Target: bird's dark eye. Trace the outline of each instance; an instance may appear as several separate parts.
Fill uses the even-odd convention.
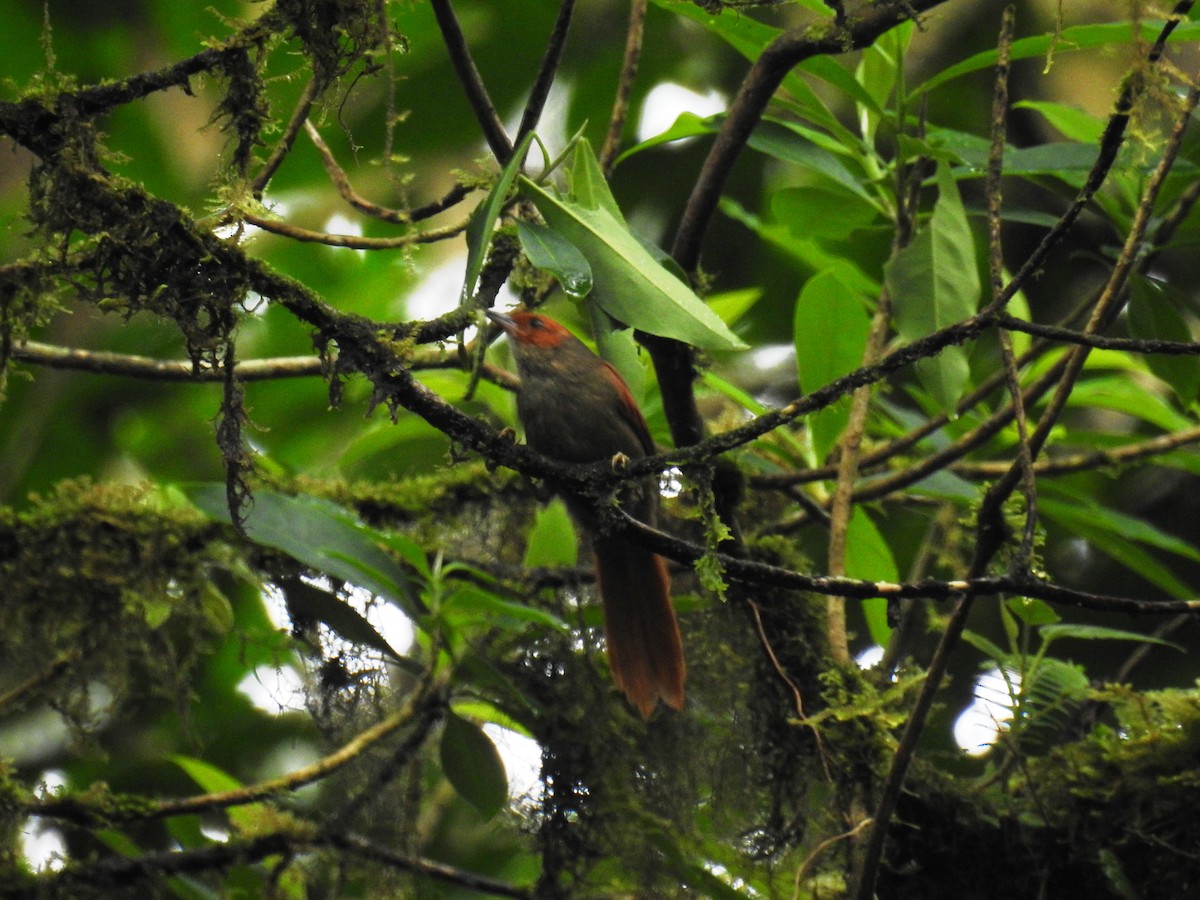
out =
[[[538,329],[545,327],[545,324],[542,318],[535,316],[529,317],[528,323],[531,328]]]

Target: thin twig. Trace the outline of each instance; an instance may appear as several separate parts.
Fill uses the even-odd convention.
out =
[[[1006,313],[996,317],[996,324],[1007,330],[1026,333],[1053,341],[1095,349],[1115,350],[1141,354],[1200,356],[1200,342],[1171,341],[1147,338],[1126,338],[1114,337],[1027,321]]]
[[[50,663],[4,693],[0,695],[0,712],[4,711],[27,695],[55,679],[82,657],[82,650],[77,647],[60,654]]]
[[[1034,464],[1034,471],[1038,476],[1047,477],[1125,465],[1142,460],[1165,454],[1190,444],[1200,442],[1200,426],[1117,448],[1091,451],[1041,460]],[[997,461],[972,463],[966,462],[956,464],[951,470],[964,477],[996,477],[1002,475],[1011,468],[1011,462]]]
[[[619,154],[622,136],[629,112],[629,104],[641,57],[644,35],[644,26],[647,9],[647,0],[631,0],[630,13],[621,71],[605,138],[598,157],[599,164],[606,177],[610,176],[616,158]]]
[[[1003,259],[1001,231],[1003,158],[1006,146],[1006,120],[1008,108],[1008,82],[1011,46],[1015,21],[1015,8],[1009,5],[1003,13],[996,69],[992,114],[992,141],[989,154],[986,193],[988,205],[989,265],[993,303],[999,303],[1003,290]],[[1026,508],[1023,536],[1014,564],[1024,570],[1030,569],[1037,521],[1037,493],[1024,399],[1012,339],[1008,331],[1000,328],[998,337],[1008,392],[1017,432],[1017,453]]]
[[[340,834],[335,832],[323,835],[322,841],[330,846],[349,851],[400,870],[413,872],[473,891],[520,900],[532,897],[531,891],[437,861],[400,854],[388,847],[383,847],[361,836],[353,834]]]
[[[277,142],[270,156],[258,173],[251,181],[249,186],[254,197],[260,199],[267,185],[291,150],[301,128],[307,124],[307,118],[316,99],[323,89],[322,83],[314,76],[307,84],[280,138]]]
[[[378,845],[359,835],[336,833],[313,833],[310,829],[296,828],[194,849],[173,850],[130,857],[114,855],[90,863],[72,863],[59,872],[44,878],[24,892],[6,892],[5,897],[69,896],[73,891],[72,886],[85,886],[90,890],[112,886],[126,890],[141,880],[184,874],[208,872],[261,861],[274,856],[288,856],[325,848],[336,849],[381,863],[393,869],[423,876],[470,891],[522,900],[532,897],[530,890],[427,858],[404,855]]]
[[[457,184],[441,198],[428,204],[410,209],[396,209],[383,206],[365,198],[354,189],[344,171],[314,125],[306,121],[304,125],[307,134],[320,155],[327,174],[342,198],[352,207],[365,214],[381,220],[398,224],[408,224],[428,218],[453,206],[470,193],[470,188]]]
[[[337,750],[310,765],[270,780],[230,790],[143,804],[120,803],[96,807],[76,796],[36,799],[25,806],[29,814],[73,821],[106,822],[150,820],[245,805],[295,790],[326,777],[354,760],[400,729],[416,724],[428,731],[433,721],[427,714],[430,708],[444,705],[446,701],[444,678],[435,679],[430,672],[401,708],[373,726],[359,733]]]
[[[526,104],[514,143],[519,145],[522,139],[537,127],[561,62],[573,11],[575,0],[561,0],[558,14],[551,34],[549,38],[541,66],[532,86],[529,98]]]
[[[806,723],[807,717],[804,711],[803,696],[798,686],[782,665],[765,631],[759,604],[753,599],[747,599],[747,605],[753,617],[760,642],[775,672],[792,693],[797,720]],[[832,784],[834,780],[829,761],[829,755],[819,728],[812,726],[812,732],[827,782]]]
[[[513,145],[506,133],[476,66],[450,0],[431,0],[432,7],[453,65],[466,94],[469,103],[494,155],[502,164],[507,162],[513,151]]]
[[[254,213],[244,211],[239,214],[242,220],[263,230],[301,242],[320,243],[328,246],[362,250],[376,250],[395,249],[449,239],[465,231],[467,225],[466,221],[427,231],[415,232],[390,238],[380,238],[312,231],[280,220],[261,216]]]
[[[13,347],[11,355],[15,360],[54,368],[169,382],[220,382],[226,376],[220,368],[195,367],[189,360],[164,360],[142,356],[68,348],[31,341]],[[322,360],[313,356],[296,356],[237,361],[235,368],[237,376],[243,382],[274,380],[299,377],[324,377],[326,373]],[[460,369],[457,356],[440,351],[415,355],[406,364],[412,370]],[[510,390],[517,390],[520,380],[508,370],[486,363],[482,373],[486,380]]]

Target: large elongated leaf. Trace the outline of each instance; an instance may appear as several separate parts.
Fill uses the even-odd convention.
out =
[[[913,242],[894,256],[885,267],[885,279],[892,298],[896,328],[904,339],[913,341],[970,316],[975,312],[980,294],[980,282],[975,260],[974,242],[957,187],[948,165],[938,166],[939,197],[929,224],[919,232]],[[925,387],[946,410],[953,410],[967,383],[969,373],[965,351],[958,346],[949,346],[933,359],[923,360],[918,365],[918,372]]]
[[[873,202],[871,194],[863,185],[866,173],[852,171],[845,161],[846,154],[843,148],[820,133],[796,123],[765,116],[748,139],[748,147],[774,158],[797,165],[828,178],[847,190]],[[628,149],[618,158],[618,162],[641,151],[666,143],[718,132],[726,118],[724,113],[703,117],[691,112],[682,112],[667,130]]]
[[[660,265],[631,232],[604,207],[590,208],[575,201],[556,197],[526,178],[520,178],[521,190],[537,207],[550,226],[579,249],[588,260],[593,272],[596,301],[606,312],[625,324],[652,334],[673,338],[707,349],[742,349],[745,345],[686,285]]]
[[[1039,633],[1046,642],[1063,638],[1098,640],[1121,640],[1155,644],[1182,651],[1181,645],[1150,635],[1116,628],[1080,623],[1064,623],[1044,626]]]
[[[346,641],[372,648],[395,660],[402,660],[402,654],[395,649],[361,613],[332,593],[297,579],[281,584],[289,614],[294,622],[303,621],[319,621]]]
[[[1095,504],[1076,504],[1039,496],[1039,509],[1048,518],[1071,530],[1075,535],[1086,540],[1103,553],[1176,599],[1194,596],[1194,591],[1157,559],[1137,545],[1138,541],[1192,558],[1196,555],[1195,549],[1140,520],[1136,520]]]
[[[574,566],[578,558],[578,540],[570,518],[562,499],[556,498],[538,512],[533,526],[530,531],[523,564],[528,567]]]
[[[1135,277],[1131,284],[1131,298],[1128,307],[1130,328],[1134,337],[1185,342],[1192,340],[1191,329],[1173,302],[1166,288],[1145,278]],[[1200,366],[1195,357],[1150,354],[1146,356],[1146,363],[1154,374],[1170,385],[1183,407],[1189,407],[1200,395]]]
[[[518,236],[524,253],[533,266],[550,272],[558,281],[564,292],[573,297],[584,297],[591,291],[593,282],[590,266],[581,252],[571,243],[546,226],[536,223],[517,220]]]
[[[861,365],[871,323],[863,306],[861,294],[849,287],[838,269],[832,268],[808,279],[796,303],[793,323],[798,375],[802,389],[811,392],[856,369]],[[809,426],[817,460],[823,460],[846,425],[849,412],[848,400],[844,398],[809,418]]]
[[[847,576],[866,580],[894,582],[899,580],[898,569],[889,545],[864,509],[856,506],[847,530],[845,568]],[[886,598],[876,597],[863,601],[862,606],[872,640],[881,646],[887,644],[891,631],[887,623]]]
[[[751,230],[760,238],[792,257],[805,268],[817,272],[832,268],[838,269],[844,281],[859,291],[872,296],[877,295],[880,287],[864,268],[859,268],[859,261],[827,247],[820,239],[798,237],[790,228],[780,223],[767,221],[739,204],[736,200],[727,197],[721,199],[719,207],[723,213]]]
[[[458,794],[470,803],[485,820],[489,820],[500,811],[507,799],[508,784],[504,765],[494,744],[481,727],[451,712],[447,717],[440,745],[440,757],[443,770]]]
[[[521,167],[533,137],[530,131],[523,139],[514,151],[487,197],[471,214],[467,227],[468,257],[461,302],[466,303],[473,294],[480,275],[495,226]]]
[[[1117,411],[1152,424],[1166,432],[1179,431],[1190,428],[1195,424],[1187,416],[1181,413],[1163,396],[1157,395],[1132,379],[1117,373],[1092,375],[1089,371],[1087,376],[1079,381],[1073,391],[1069,402],[1072,407],[1092,406]],[[1192,366],[1196,359],[1191,358]]]
[[[380,547],[381,540],[349,510],[317,497],[301,495],[293,497],[266,490],[254,492],[252,505],[244,523],[246,535],[256,543],[282,551],[303,564],[395,602],[414,619],[419,613],[420,601],[402,567]],[[230,522],[223,484],[198,484],[183,489],[190,501],[215,520]]]

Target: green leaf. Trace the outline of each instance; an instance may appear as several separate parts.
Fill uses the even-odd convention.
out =
[[[534,624],[560,631],[568,630],[568,626],[559,618],[551,613],[523,603],[508,601],[485,589],[471,585],[463,585],[455,589],[444,601],[441,610],[445,617],[459,621],[468,620],[473,624],[483,622],[510,630],[516,630]]]
[[[372,648],[396,660],[403,659],[402,654],[390,645],[387,641],[366,618],[346,602],[335,595],[300,579],[281,579],[277,583],[283,592],[290,617],[296,622],[315,621],[322,623],[346,641]]]
[[[980,294],[980,283],[975,261],[974,242],[956,184],[948,166],[940,163],[938,170],[939,197],[929,224],[919,232],[911,244],[897,253],[885,266],[885,279],[892,298],[896,327],[902,337],[911,342],[967,318],[976,311]],[[961,347],[949,346],[934,358],[920,361],[917,367],[922,383],[943,409],[952,411],[967,385],[969,374],[966,353]]]
[[[1022,597],[1014,597],[1005,601],[1005,608],[1027,626],[1039,626],[1061,622],[1061,616],[1045,602],[1038,599]]]
[[[1136,338],[1187,342],[1192,340],[1191,329],[1163,286],[1144,277],[1135,277],[1131,282],[1131,295],[1128,310],[1131,335]],[[1181,356],[1146,354],[1145,361],[1150,370],[1170,386],[1184,407],[1192,406],[1200,395],[1200,364],[1194,356]]]
[[[533,266],[551,272],[567,295],[579,298],[586,296],[592,290],[592,272],[586,258],[575,246],[551,229],[540,224],[517,220],[517,232],[523,251]]]
[[[835,135],[848,146],[857,142],[856,137],[847,130],[800,73],[806,72],[824,80],[858,101],[871,99],[845,70],[834,72],[826,59],[818,55],[793,67],[783,79],[782,86],[793,99],[790,104],[800,115]],[[779,29],[764,24],[737,10],[724,8],[715,16],[696,4],[676,2],[672,0],[653,0],[655,4],[677,15],[697,22],[724,40],[747,59],[753,61],[783,32]],[[805,0],[814,9],[822,6],[814,0]],[[820,11],[829,16],[830,11],[826,8]]]
[[[99,829],[93,833],[103,844],[111,850],[123,856],[131,858],[142,855],[145,851],[129,836],[122,832],[112,829]]]
[[[791,163],[818,174],[860,197],[870,200],[872,196],[863,185],[865,177],[850,170],[840,158],[818,142],[818,134],[802,125],[765,117],[752,133],[748,141],[751,148],[782,161]]]
[[[1160,395],[1146,389],[1145,385],[1122,374],[1096,374],[1085,367],[1085,376],[1076,385],[1068,402],[1071,408],[1094,407],[1113,410],[1154,425],[1166,432],[1180,431],[1193,427],[1194,423],[1181,413]],[[1130,368],[1136,372],[1140,366]],[[1102,364],[1097,358],[1096,365]]]
[[[484,264],[496,223],[506,203],[514,182],[522,166],[534,135],[530,131],[519,143],[485,200],[471,213],[466,230],[468,249],[466,272],[461,300],[464,305],[472,298]]]
[[[1043,626],[1038,632],[1045,642],[1066,638],[1093,640],[1110,640],[1131,641],[1154,644],[1172,648],[1181,652],[1185,652],[1182,646],[1154,636],[1125,630],[1102,626],[1083,624],[1062,623]]]
[[[1094,165],[1097,153],[1096,144],[1064,141],[1022,148],[1006,147],[1003,156],[1004,173],[1009,176],[1051,175],[1059,178],[1068,184],[1078,187]],[[926,138],[922,140],[902,135],[900,142],[906,160],[921,156],[963,165],[966,169],[957,173],[958,177],[981,177],[985,175],[992,144],[986,137],[946,128],[930,128]]]
[[[213,629],[219,633],[226,634],[234,625],[234,611],[230,601],[217,585],[210,582],[203,585],[200,601],[202,611],[206,620]]]
[[[1176,598],[1194,597],[1194,591],[1160,562],[1136,544],[1143,543],[1195,560],[1198,554],[1197,550],[1186,542],[1164,533],[1145,522],[1095,504],[1061,500],[1043,494],[1039,499],[1038,508],[1049,519],[1068,529],[1076,536],[1086,540],[1102,552],[1157,587]],[[1054,489],[1061,491],[1063,487],[1056,485]]]
[[[524,567],[544,567],[575,566],[578,558],[578,540],[570,517],[563,501],[556,497],[538,512],[529,536],[523,563]]]
[[[206,793],[216,793],[234,790],[242,787],[242,783],[219,767],[199,759],[180,754],[170,756],[171,761],[177,765]]]
[[[719,207],[723,213],[753,231],[759,238],[792,257],[804,269],[819,272],[835,266],[845,282],[860,292],[870,296],[877,296],[880,285],[857,264],[858,260],[846,256],[844,250],[831,250],[814,237],[800,239],[781,224],[765,221],[734,200],[727,197],[720,199]]]
[[[591,332],[600,354],[618,373],[640,406],[645,399],[645,372],[633,331],[617,322],[596,303],[586,303],[585,307],[591,326]]]
[[[899,580],[898,569],[889,546],[863,507],[855,507],[847,529],[846,542],[845,567],[847,576],[865,580],[895,582]],[[863,600],[863,609],[872,641],[885,647],[892,633],[886,619],[887,599],[880,597]]]
[[[728,326],[735,326],[751,308],[760,300],[764,292],[761,287],[754,286],[711,295],[706,298],[706,303]]]
[[[970,630],[965,630],[962,635],[963,641],[978,650],[988,659],[997,663],[1003,662],[1009,656],[1004,650],[983,635]]]
[[[1057,130],[1069,140],[1095,146],[1102,135],[1106,125],[1104,120],[1094,116],[1077,107],[1058,102],[1024,100],[1013,104],[1014,109],[1029,109],[1038,112]]]
[[[863,306],[862,295],[848,287],[839,268],[825,270],[809,279],[800,293],[794,312],[793,327],[798,376],[803,390],[811,392],[860,367],[871,324]],[[849,413],[848,397],[808,418],[816,459],[824,459],[845,427]]]
[[[614,197],[589,141],[581,138],[576,144],[573,154],[571,175],[569,183],[571,198],[589,209],[602,209],[624,226],[625,220]]]
[[[1014,41],[1009,49],[1010,58],[1014,61],[1034,57],[1046,57],[1052,53],[1074,52],[1112,45],[1130,46],[1134,39],[1133,26],[1127,23],[1106,23],[1068,27],[1057,34],[1038,35]],[[931,90],[959,76],[984,69],[992,70],[997,60],[997,50],[989,50],[974,55],[936,74],[912,92],[913,96]],[[1178,25],[1169,38],[1170,43],[1200,40],[1200,23],[1184,23]],[[1161,30],[1161,23],[1141,22],[1139,32],[1142,40],[1154,41]]]
[[[877,209],[859,195],[835,185],[827,186],[812,185],[779,190],[771,197],[771,210],[774,217],[785,224],[794,235],[802,238],[812,236],[824,240],[837,240],[845,238],[854,232],[872,225],[880,218]],[[813,223],[820,223],[819,229],[813,229]]]
[[[772,117],[763,117],[748,139],[748,146],[756,151],[807,170],[824,178],[869,201],[873,197],[863,185],[865,174],[852,172],[839,156],[857,158],[842,146],[822,133],[801,124]],[[684,139],[718,132],[726,117],[723,113],[703,118],[691,112],[684,112],[678,116],[670,128],[626,150],[618,160],[658,145]]]
[[[883,117],[883,111],[894,89],[904,84],[901,78],[906,48],[914,28],[911,22],[906,22],[888,31],[863,52],[856,70],[856,79],[863,87],[870,99],[869,103],[860,100],[856,105],[861,130],[865,143],[869,146],[873,145],[878,127]]]
[[[219,793],[239,789],[244,785],[219,767],[199,759],[181,754],[174,754],[169,758],[198,784],[205,793]],[[256,826],[261,826],[265,816],[269,815],[266,805],[260,802],[232,806],[228,811],[229,819],[236,828],[246,831],[252,831]]]
[[[652,334],[674,338],[701,348],[723,350],[742,349],[746,346],[686,285],[660,265],[632,233],[605,208],[590,208],[572,200],[555,197],[526,178],[520,178],[521,190],[532,200],[551,227],[581,251],[590,263],[594,278],[594,296],[599,305],[616,320]]]
[[[443,771],[456,792],[472,806],[486,820],[490,820],[503,808],[508,796],[507,778],[504,765],[494,744],[480,726],[451,712],[447,716],[440,744],[440,760]]]
[[[360,522],[351,511],[323,499],[306,495],[290,496],[266,490],[254,492],[252,505],[244,523],[245,532],[253,542],[282,551],[303,564],[395,602],[412,618],[416,619],[420,611],[420,601],[402,568],[380,546],[384,536]],[[198,484],[183,487],[184,492],[191,502],[214,520],[230,522],[224,484]]]
[[[626,158],[651,148],[676,141],[713,133],[717,130],[711,123],[714,117],[702,117],[690,111],[685,111],[677,116],[672,125],[665,130],[626,149],[616,158],[615,165],[620,165]]]

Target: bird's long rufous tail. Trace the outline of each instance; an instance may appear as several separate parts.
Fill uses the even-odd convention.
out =
[[[684,703],[685,666],[680,633],[670,597],[670,581],[663,558],[616,536],[598,536],[594,538],[597,581],[604,608],[607,648],[614,681],[644,717],[649,717],[659,700],[680,711]]]

